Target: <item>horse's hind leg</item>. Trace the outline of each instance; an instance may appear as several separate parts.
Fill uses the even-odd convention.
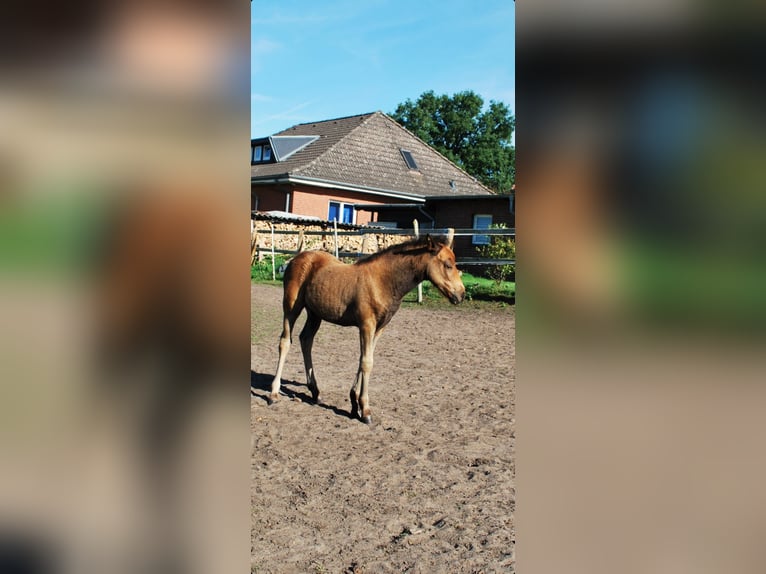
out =
[[[271,386],[271,392],[267,399],[268,403],[272,404],[279,399],[282,372],[291,344],[292,330],[295,322],[304,307],[300,304],[296,304],[297,297],[290,297],[286,290],[285,300],[283,304],[284,309],[283,330],[280,338],[279,347],[279,356],[277,370]]]
[[[287,315],[284,318],[283,329],[279,343],[279,356],[277,370],[271,385],[271,391],[267,399],[268,403],[272,404],[278,400],[280,395],[281,377],[284,366],[291,344],[292,328],[294,324],[294,319],[291,320]]]
[[[361,418],[359,407],[359,386],[361,378],[361,369],[357,373],[355,381],[350,391],[349,395],[351,407],[350,408],[350,414],[351,418]]]
[[[312,354],[313,341],[316,333],[321,325],[321,318],[317,315],[309,311],[305,325],[300,335],[300,342],[303,355],[308,387],[311,392],[314,403],[319,403],[319,391],[313,367]]]

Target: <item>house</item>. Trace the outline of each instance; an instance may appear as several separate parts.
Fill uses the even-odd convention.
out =
[[[409,228],[416,217],[422,227],[488,227],[490,223],[503,222],[513,227],[513,200],[507,196],[499,196],[382,112],[377,112],[297,125],[275,135],[251,140],[251,210],[256,211],[278,211],[360,225],[372,223],[394,227]],[[470,237],[455,243],[467,249],[472,244]]]

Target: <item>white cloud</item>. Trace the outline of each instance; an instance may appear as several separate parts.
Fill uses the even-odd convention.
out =
[[[268,124],[277,120],[284,120],[298,122],[309,121],[306,117],[296,113],[314,103],[313,101],[305,101],[282,111],[260,117],[253,117],[251,124],[252,127]]]

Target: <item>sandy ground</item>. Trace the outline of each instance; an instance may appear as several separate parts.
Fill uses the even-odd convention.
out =
[[[429,308],[404,305],[377,342],[370,394],[374,425],[368,426],[349,418],[348,393],[355,376],[359,355],[358,330],[323,323],[315,340],[313,357],[323,404],[310,404],[298,337],[306,313],[299,320],[283,375],[283,400],[269,408],[265,399],[277,363],[277,345],[281,327],[281,287],[252,285],[251,423],[252,429],[252,572],[349,573],[514,572],[514,512],[515,308],[465,303],[459,307]]]

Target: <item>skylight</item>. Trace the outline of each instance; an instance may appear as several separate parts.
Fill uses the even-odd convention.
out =
[[[275,158],[279,162],[284,161],[296,153],[302,150],[310,144],[320,138],[316,135],[310,135],[308,136],[271,136],[270,139]]]
[[[411,170],[419,170],[418,166],[411,152],[404,149],[399,149],[407,166]]]

